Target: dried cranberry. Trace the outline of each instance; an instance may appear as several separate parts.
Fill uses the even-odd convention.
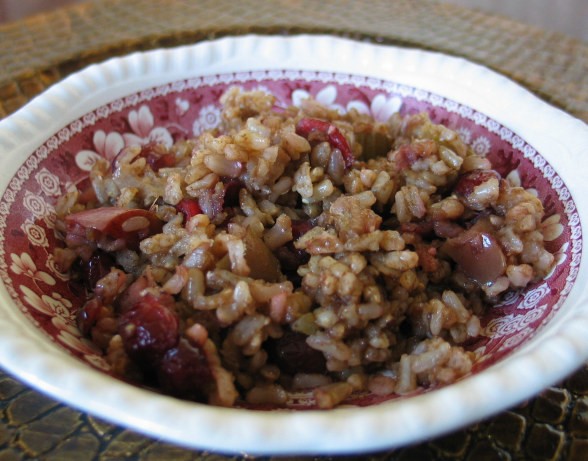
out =
[[[162,168],[168,168],[174,166],[176,160],[174,154],[166,154],[159,157],[150,158],[150,157],[147,158],[147,162],[155,172]]]
[[[301,136],[305,137],[311,144],[319,144],[317,143],[328,141],[328,131],[331,123],[327,121],[313,118],[301,118],[296,126],[296,133]]]
[[[203,401],[209,390],[214,384],[211,369],[204,353],[199,347],[193,345],[185,339],[181,339],[177,345],[167,351],[161,360],[158,369],[158,377],[160,386],[164,391],[176,396],[201,401]]]
[[[311,348],[306,342],[307,335],[291,331],[286,331],[279,339],[273,339],[268,341],[268,350],[270,358],[282,371],[291,375],[298,373],[324,373],[326,370],[326,362],[324,356],[321,352]]]
[[[292,234],[295,241],[297,239],[312,229],[314,226],[311,221],[307,220],[292,220]]]
[[[197,215],[202,213],[202,210],[197,200],[192,198],[183,198],[175,207],[177,211],[182,213],[184,216],[184,223],[188,222],[193,216]]]
[[[288,276],[288,279],[292,281],[297,287],[300,284],[301,278],[297,273],[298,268],[302,265],[307,263],[311,256],[304,250],[295,248],[292,240],[283,246],[275,250],[274,253],[280,263],[281,271]],[[293,239],[296,240],[314,227],[314,224],[309,220],[292,220],[292,231]]]
[[[88,261],[81,261],[80,266],[80,274],[84,284],[88,290],[92,291],[98,281],[110,272],[110,268],[115,265],[115,259],[108,253],[101,250],[96,250]]]
[[[171,167],[175,165],[176,161],[174,154],[168,153],[164,146],[153,144],[152,143],[142,146],[139,156],[144,157],[147,163],[153,171],[157,172],[162,168]]]
[[[294,284],[297,279],[298,281],[297,271],[300,266],[307,263],[311,256],[305,251],[301,249],[296,249],[292,243],[293,242],[288,242],[287,244],[275,250],[274,253],[280,263],[281,271],[288,276],[288,277]]]
[[[179,336],[179,329],[178,320],[174,313],[155,296],[148,295],[138,302],[133,309],[122,315],[119,321],[119,330],[126,353],[140,365],[149,368],[154,366],[166,352],[177,344]]]
[[[243,182],[238,179],[232,178],[223,179],[224,187],[224,207],[232,207],[239,206],[239,192],[244,186]]]
[[[296,133],[306,138],[310,144],[315,145],[321,142],[327,141],[333,149],[339,149],[343,157],[346,168],[350,168],[353,164],[355,160],[353,153],[346,138],[336,126],[327,121],[313,118],[301,118],[296,126]]]

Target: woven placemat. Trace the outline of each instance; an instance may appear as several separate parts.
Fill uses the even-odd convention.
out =
[[[517,81],[542,98],[579,118],[588,121],[588,44],[506,19],[429,0],[237,0],[104,0],[90,2],[0,26],[0,118],[10,114],[53,83],[88,64],[137,50],[174,46],[222,36],[250,33],[271,34],[328,33],[362,40],[428,49],[464,57],[487,66]],[[413,460],[588,460],[588,363],[565,381],[550,388],[532,400],[487,420],[437,439],[391,452],[345,457],[336,459]],[[218,454],[190,451],[151,439],[71,409],[28,388],[0,371],[0,460],[197,460],[254,459],[246,456],[225,457]]]

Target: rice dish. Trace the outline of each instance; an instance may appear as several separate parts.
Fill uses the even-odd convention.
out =
[[[464,347],[481,334],[480,315],[501,297],[549,274],[555,259],[544,247],[544,210],[537,196],[499,176],[486,157],[477,156],[451,129],[432,123],[426,113],[393,117],[383,124],[353,110],[343,115],[308,98],[299,107],[277,108],[273,95],[231,88],[222,97],[222,125],[194,139],[179,141],[170,148],[159,145],[128,146],[111,162],[98,162],[91,172],[87,188],[63,195],[57,206],[57,229],[64,243],[54,254],[58,262],[88,287],[88,300],[77,314],[79,328],[103,352],[115,375],[178,397],[217,405],[286,406],[294,392],[310,391],[319,408],[334,408],[355,393],[367,392],[382,396],[407,394],[417,389],[447,385],[470,374],[476,357]]]

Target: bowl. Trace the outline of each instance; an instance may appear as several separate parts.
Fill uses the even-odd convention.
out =
[[[511,81],[479,65],[437,53],[365,43],[327,36],[246,36],[225,38],[183,47],[132,54],[92,66],[63,80],[0,123],[0,274],[0,365],[8,372],[42,392],[83,411],[149,435],[188,447],[232,453],[273,454],[357,453],[395,447],[440,435],[505,409],[530,397],[569,374],[588,358],[588,328],[587,279],[583,227],[588,211],[588,185],[582,176],[588,139],[588,126],[554,108]],[[280,104],[296,104],[309,95],[327,106],[343,111],[354,108],[384,122],[394,111],[406,114],[427,111],[432,120],[454,129],[480,155],[487,156],[501,174],[535,191],[550,217],[546,247],[555,255],[556,265],[548,276],[505,298],[482,316],[483,334],[467,347],[478,357],[471,373],[452,385],[427,391],[423,389],[401,397],[354,396],[336,409],[320,411],[302,397],[291,409],[256,410],[241,408],[223,408],[179,400],[123,382],[110,374],[106,361],[76,326],[76,310],[83,304],[83,296],[54,262],[56,199],[86,178],[98,157],[114,158],[126,144],[157,142],[167,144],[196,135],[219,124],[219,96],[232,85],[274,93]]]

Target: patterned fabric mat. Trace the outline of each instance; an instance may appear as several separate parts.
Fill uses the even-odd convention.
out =
[[[10,114],[53,83],[88,64],[139,50],[180,45],[222,36],[251,33],[272,34],[327,33],[368,41],[429,49],[459,56],[485,65],[515,80],[545,100],[588,122],[588,44],[503,18],[440,3],[436,0],[267,0],[99,0],[0,26],[0,105],[0,118]],[[440,438],[390,452],[335,458],[347,460],[362,459],[385,460],[558,460],[579,461],[588,459],[588,363],[573,375],[530,401],[487,420]],[[188,451],[101,421],[65,406],[32,390],[0,371],[0,460],[196,460],[255,459],[246,455],[229,457],[213,453]],[[291,459],[336,459],[331,457],[296,457]]]

